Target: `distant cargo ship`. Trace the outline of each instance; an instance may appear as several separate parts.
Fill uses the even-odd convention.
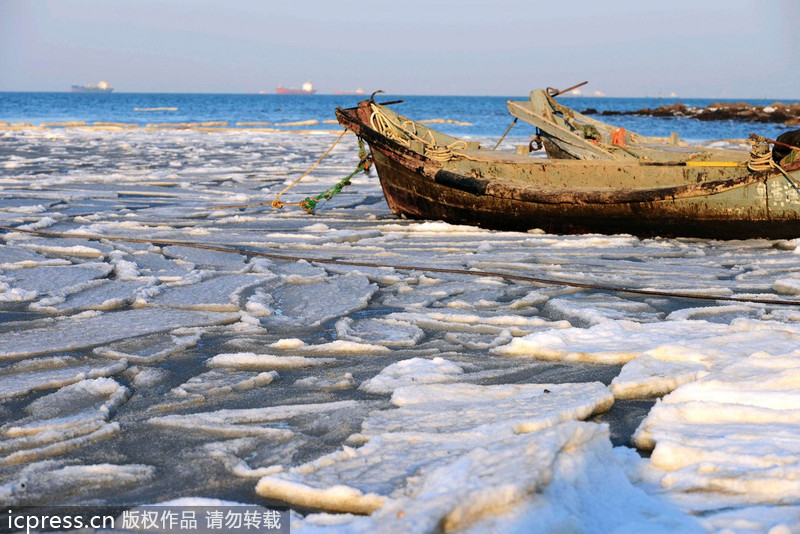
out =
[[[100,81],[99,83],[95,84],[90,83],[85,85],[71,85],[71,92],[90,93],[109,93],[113,91],[113,87],[109,83],[105,81]]]
[[[285,88],[279,85],[275,88],[276,94],[312,94],[316,93],[316,90],[311,82],[305,82],[301,89],[293,88]]]

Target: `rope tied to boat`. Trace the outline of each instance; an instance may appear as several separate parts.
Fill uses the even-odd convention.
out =
[[[372,157],[367,153],[362,139],[358,137],[360,160],[356,170],[327,190],[314,197],[307,197],[303,200],[298,202],[281,202],[280,197],[316,169],[319,164],[326,158],[349,130],[344,129],[334,142],[316,162],[306,171],[276,195],[272,201],[247,204],[218,206],[207,208],[213,210],[240,209],[269,205],[274,209],[280,209],[286,206],[299,206],[308,213],[312,213],[321,199],[328,200],[341,191],[343,187],[350,185],[350,179],[360,172],[369,172]]]
[[[360,160],[358,165],[354,171],[334,185],[314,197],[306,197],[303,201],[299,202],[299,206],[311,215],[321,200],[329,200],[334,196],[342,191],[345,186],[351,185],[350,180],[357,174],[361,172],[369,173],[371,165],[371,157],[366,150],[362,139],[358,137],[359,149],[359,156]]]
[[[423,145],[423,154],[430,159],[441,163],[449,161],[455,157],[454,150],[464,150],[469,147],[464,140],[458,140],[446,145],[440,145],[430,130],[419,136],[416,125],[413,121],[407,120],[401,123],[392,119],[373,103],[371,105],[370,126],[380,134],[410,149],[412,141],[420,141]]]
[[[772,151],[769,144],[775,144],[775,141],[760,135],[750,133],[749,137],[752,141],[749,160],[746,167],[752,172],[762,172],[774,169],[778,170],[784,177],[795,191],[800,195],[800,188],[788,173],[784,170],[782,166],[775,162],[772,156]]]

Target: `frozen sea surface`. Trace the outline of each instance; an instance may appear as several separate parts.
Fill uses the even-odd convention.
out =
[[[288,133],[135,129],[119,131],[72,128],[0,132],[0,225],[72,234],[61,238],[6,231],[0,247],[0,505],[83,503],[129,505],[204,498],[255,504],[287,503],[295,509],[292,528],[299,532],[561,531],[580,532],[794,532],[800,524],[800,307],[636,295],[426,271],[425,267],[480,270],[719,297],[795,298],[800,292],[798,242],[641,239],[625,235],[554,236],[538,232],[512,233],[397,218],[388,210],[375,177],[362,175],[312,216],[295,208],[210,209],[214,206],[266,202],[315,161],[334,139],[330,132]],[[282,198],[291,202],[322,191],[356,168],[356,142],[348,135],[320,168]],[[314,258],[358,261],[409,268],[331,266]],[[236,253],[172,245],[165,241],[240,248]],[[298,261],[253,256],[247,250],[309,258]]]

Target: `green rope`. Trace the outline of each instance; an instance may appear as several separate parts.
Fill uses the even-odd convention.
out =
[[[341,192],[344,187],[351,184],[350,180],[357,174],[361,172],[369,173],[370,167],[370,158],[367,152],[362,139],[358,137],[359,149],[359,154],[360,162],[355,170],[337,183],[318,195],[311,197],[307,197],[300,203],[300,207],[311,215],[321,200],[330,200],[332,197]]]

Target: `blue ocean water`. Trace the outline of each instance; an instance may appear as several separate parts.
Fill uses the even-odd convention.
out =
[[[240,122],[289,122],[315,120],[321,121],[315,128],[338,129],[339,125],[322,123],[335,119],[334,108],[355,106],[365,96],[339,95],[213,94],[162,94],[128,93],[95,94],[73,93],[7,93],[0,93],[0,121],[37,124],[69,121],[134,123],[138,124],[223,121],[233,126]],[[527,96],[409,96],[385,94],[377,96],[376,101],[405,100],[395,108],[399,113],[418,120],[440,118],[469,122],[470,126],[451,124],[436,125],[437,129],[456,136],[475,137],[500,137],[512,120],[506,109],[506,100],[525,100]],[[788,128],[782,125],[722,121],[702,122],[695,119],[640,117],[624,115],[598,119],[647,135],[666,136],[675,131],[686,140],[741,139],[753,132],[774,138]],[[578,111],[594,108],[599,111],[633,111],[681,102],[688,106],[704,107],[720,99],[630,98],[569,97],[560,99],[562,103]],[[511,135],[524,136],[534,133],[533,127],[519,122]],[[774,100],[744,100],[751,104],[769,105]]]

